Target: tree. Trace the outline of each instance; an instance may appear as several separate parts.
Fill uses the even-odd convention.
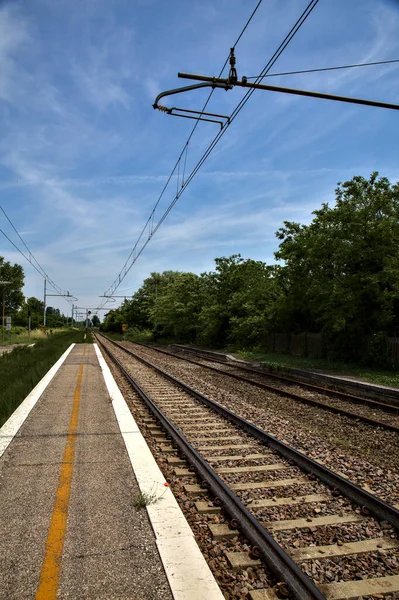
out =
[[[281,241],[276,258],[285,262],[282,279],[285,290],[284,309],[290,313],[290,321],[293,328],[305,328],[312,327],[322,331],[327,341],[334,342],[344,358],[359,358],[361,336],[379,333],[391,334],[397,332],[399,327],[399,184],[393,185],[384,177],[378,178],[378,173],[373,173],[368,180],[358,176],[336,188],[336,203],[334,207],[325,204],[313,213],[315,217],[309,226],[286,222],[276,235]]]
[[[93,315],[91,319],[92,325],[94,327],[99,327],[100,323],[100,320],[98,316],[97,315]]]
[[[202,305],[202,300],[201,287],[202,281],[200,277],[192,273],[177,273],[162,290],[162,293],[158,295],[150,312],[150,321],[157,336],[175,337],[182,342],[192,342],[196,340],[199,317]]]
[[[23,305],[24,297],[22,290],[24,283],[24,275],[23,268],[17,264],[11,265],[10,262],[5,261],[3,257],[0,257],[0,281],[7,281],[12,283],[5,285],[0,284],[1,296],[1,303],[3,299],[3,293],[4,291],[5,307],[5,313],[9,315],[14,315],[19,308]]]
[[[229,257],[215,258],[216,268],[214,272],[203,275],[204,281],[204,304],[200,317],[201,328],[200,339],[205,344],[222,346],[229,344],[245,346],[258,343],[271,326],[274,304],[279,294],[274,275],[275,267],[267,266],[264,262],[245,259],[238,254]]]
[[[104,323],[103,327],[104,331],[109,331],[118,333],[122,333],[122,324],[125,323],[125,319],[120,308],[109,311],[105,316]]]
[[[23,326],[27,326],[28,320],[28,314],[30,310],[31,316],[31,328],[34,329],[38,327],[43,321],[44,303],[40,300],[35,297],[31,297],[26,299],[26,300],[16,315],[15,320],[15,324]]]
[[[176,271],[166,271],[162,273],[151,272],[150,277],[144,280],[143,284],[135,294],[132,299],[125,302],[122,309],[126,323],[130,327],[136,327],[141,330],[146,329],[152,329],[154,324],[151,319],[151,312],[154,307],[156,301],[165,291],[166,287],[181,274]]]
[[[46,310],[46,324],[47,328],[53,328],[62,327],[64,324],[64,315],[61,315],[60,310],[56,308],[49,306],[48,306]]]

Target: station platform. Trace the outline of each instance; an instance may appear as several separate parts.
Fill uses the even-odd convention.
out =
[[[164,488],[166,495],[150,510],[135,508],[135,500],[140,492],[139,481],[149,477],[157,485],[162,485],[163,477],[151,455],[109,371],[97,348],[94,344],[78,344],[71,349],[15,434],[10,434],[10,423],[0,430],[4,452],[0,462],[0,600],[7,600],[106,600],[166,600],[185,598],[221,598],[220,591],[199,551],[191,532],[184,529],[185,520],[169,488]],[[187,565],[192,574],[197,569],[203,585],[198,582],[179,579],[179,554],[187,557]],[[169,528],[167,535],[157,525],[157,510]],[[186,595],[192,584],[195,594]],[[190,548],[194,549],[194,559],[190,560]]]

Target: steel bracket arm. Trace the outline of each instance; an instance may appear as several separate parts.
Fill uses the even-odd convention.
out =
[[[155,109],[159,108],[158,103],[161,98],[172,95],[196,89],[205,87],[220,88],[227,90],[232,89],[233,86],[227,82],[226,83],[212,82],[207,82],[205,83],[195,84],[187,86],[166,91],[161,93],[156,97],[153,107]]]
[[[159,104],[159,100],[164,97],[192,90],[206,87],[219,88],[227,90],[234,88],[229,82],[224,83],[209,81],[209,82],[191,85],[166,91],[161,93],[156,97],[153,107],[172,116],[176,116],[198,120],[217,123],[223,128],[224,124],[222,121],[206,118],[204,116],[218,117],[230,121],[228,116],[205,112],[174,107],[169,108]],[[190,113],[190,115],[186,114],[179,114],[182,113]],[[193,115],[199,115],[197,116],[191,116]]]

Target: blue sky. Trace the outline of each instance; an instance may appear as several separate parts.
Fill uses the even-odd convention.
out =
[[[158,92],[189,84],[177,78],[177,71],[217,75],[238,35],[257,2],[250,0],[170,0],[34,0],[0,1],[0,203],[41,265],[56,283],[79,298],[79,306],[95,306],[123,266],[194,124],[191,120],[172,118],[151,107]],[[121,293],[132,294],[151,272],[172,269],[199,273],[213,268],[213,258],[237,253],[271,263],[278,244],[274,234],[285,219],[307,223],[322,202],[333,202],[336,183],[360,174],[366,177],[375,169],[392,181],[399,180],[398,112],[263,92],[255,92],[120,286]],[[273,73],[399,58],[399,2],[392,0],[321,0],[273,69]],[[238,77],[258,75],[307,4],[305,0],[264,0],[236,49]],[[271,78],[269,83],[398,103],[398,65]],[[23,265],[26,276],[24,295],[43,297],[43,279],[0,234],[0,256]],[[201,123],[188,148],[186,172],[190,171],[217,131],[217,125]],[[229,115],[245,92],[238,88],[231,91],[215,90],[208,110]],[[209,91],[199,90],[162,102],[194,109],[200,109]],[[173,180],[158,208],[155,223],[175,195],[177,179]],[[0,212],[0,229],[21,245],[4,216]],[[60,297],[47,302],[67,312],[69,305]]]

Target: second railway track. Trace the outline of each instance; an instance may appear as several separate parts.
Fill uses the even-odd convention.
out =
[[[261,372],[255,369],[231,363],[212,357],[201,356],[194,359],[159,348],[140,344],[142,347],[200,366],[269,391],[287,398],[337,414],[381,428],[399,433],[399,405],[393,405],[386,402],[381,402],[298,381],[279,375]]]
[[[183,478],[185,494],[195,501],[198,510],[218,514],[221,508],[230,515],[230,527],[223,522],[210,524],[210,530],[214,538],[239,536],[239,529],[253,547],[251,556],[244,550],[225,556],[232,564],[255,566],[263,559],[281,583],[273,592],[270,588],[248,590],[247,597],[256,600],[271,598],[276,590],[280,596],[287,593],[298,598],[324,598],[335,599],[388,594],[390,598],[399,598],[399,542],[394,527],[399,529],[399,511],[340,476],[190,388],[128,350],[101,338],[110,355],[117,354],[127,376],[134,377],[136,388],[142,391],[156,418],[192,466],[192,471],[181,466],[182,457],[169,458],[175,466],[175,476]],[[189,481],[196,475],[218,500],[204,503],[202,498],[207,489]],[[165,435],[155,426],[149,428],[157,435]],[[362,575],[365,563],[367,567],[367,579]]]

